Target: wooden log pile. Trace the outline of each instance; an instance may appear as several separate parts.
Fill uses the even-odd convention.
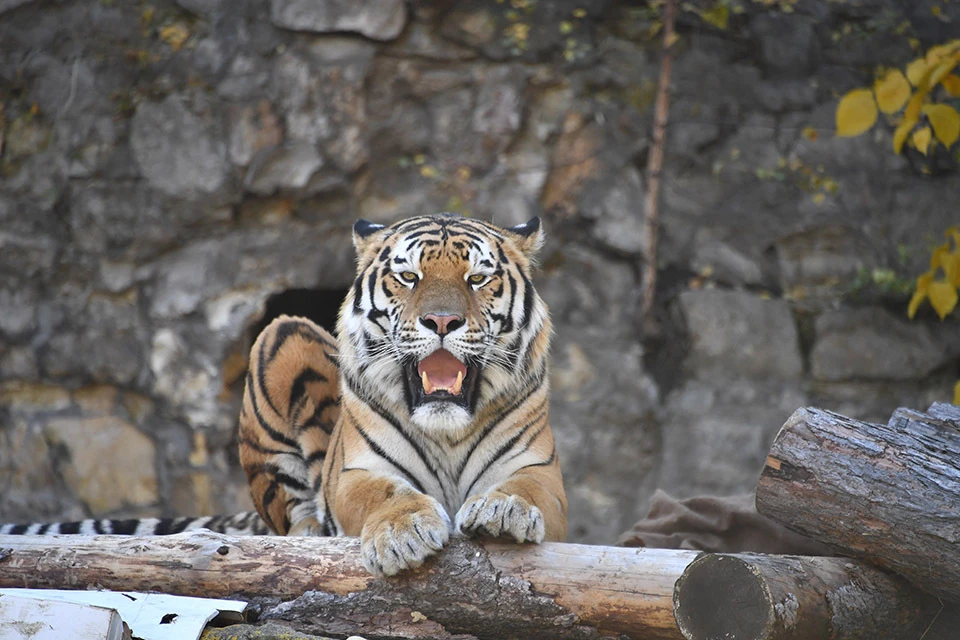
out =
[[[0,536],[0,587],[140,590],[209,597],[242,597],[258,604],[262,619],[286,620],[302,631],[343,636],[358,634],[370,638],[578,638],[627,637],[639,639],[850,640],[869,639],[944,640],[960,638],[960,544],[960,406],[935,405],[925,413],[899,409],[887,425],[868,424],[816,409],[800,409],[785,423],[772,448],[758,488],[757,505],[760,512],[797,531],[834,546],[837,558],[721,553],[558,544],[527,545],[458,539],[426,567],[394,579],[376,579],[362,569],[357,539],[340,538],[231,537],[204,531],[152,538],[51,536]]]

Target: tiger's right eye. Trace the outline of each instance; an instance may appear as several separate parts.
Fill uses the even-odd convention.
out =
[[[399,274],[401,279],[409,283],[415,283],[419,278],[418,274],[414,272],[410,271],[404,271]]]

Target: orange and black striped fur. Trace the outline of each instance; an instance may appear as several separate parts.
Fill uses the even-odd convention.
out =
[[[202,528],[228,533],[360,536],[364,562],[373,573],[388,575],[420,565],[428,556],[440,550],[453,532],[511,537],[519,541],[564,540],[566,533],[566,500],[548,416],[548,354],[551,328],[546,306],[530,283],[531,264],[543,238],[539,219],[507,229],[449,214],[411,218],[387,227],[360,221],[353,228],[358,261],[357,277],[340,310],[337,339],[306,318],[279,317],[264,330],[252,348],[240,422],[240,455],[259,516],[249,513],[228,517],[88,521],[56,524],[0,525],[0,534],[102,533],[152,535]]]
[[[373,573],[389,575],[420,565],[426,557],[440,550],[454,531],[511,537],[519,541],[564,540],[566,533],[566,500],[548,417],[548,352],[551,329],[546,307],[530,283],[531,263],[543,239],[539,219],[508,229],[449,214],[411,218],[386,227],[359,220],[353,230],[358,259],[357,277],[340,310],[337,339],[305,318],[280,317],[267,327],[253,346],[240,424],[240,453],[258,512],[276,534],[360,536],[364,562]]]

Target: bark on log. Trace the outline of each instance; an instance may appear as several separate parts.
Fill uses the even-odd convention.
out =
[[[953,638],[957,628],[932,627],[942,609],[938,599],[917,589],[904,580],[863,563],[843,558],[786,556],[751,554],[705,554],[690,564],[677,582],[674,601],[676,620],[686,640],[710,640],[720,638],[740,638],[754,640],[875,640],[879,638],[925,640]]]
[[[109,536],[0,536],[0,587],[16,587],[135,590],[210,597],[242,597],[260,602],[263,618],[284,619],[304,631],[324,634],[429,638],[451,638],[455,634],[476,634],[486,638],[592,638],[620,634],[641,639],[681,640],[673,615],[673,588],[683,570],[699,553],[690,551],[605,547],[552,543],[530,545],[456,540],[438,558],[410,575],[392,579],[373,579],[361,565],[357,538],[232,537],[199,530],[168,536],[145,537]]]
[[[818,409],[800,409],[788,419],[775,439],[757,489],[757,511],[794,530],[900,574],[924,590],[952,601],[960,601],[960,423],[949,418],[957,413],[947,405],[934,405],[927,414],[899,408],[887,425],[870,424]]]

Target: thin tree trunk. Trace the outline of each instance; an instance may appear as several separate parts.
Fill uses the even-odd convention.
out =
[[[644,205],[644,230],[647,244],[641,289],[641,313],[645,331],[656,333],[656,324],[652,316],[657,280],[658,258],[659,196],[663,166],[666,129],[669,112],[670,84],[672,69],[672,46],[676,38],[675,30],[676,0],[666,0],[664,9],[662,54],[654,114],[653,140],[648,162],[647,183]]]

